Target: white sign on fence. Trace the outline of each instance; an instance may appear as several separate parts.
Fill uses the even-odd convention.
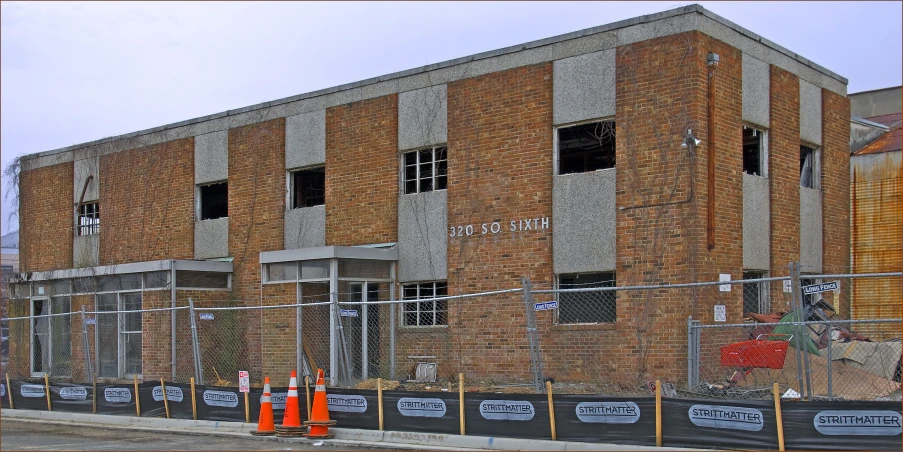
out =
[[[782,281],[783,285],[783,293],[791,293],[792,291],[792,282],[789,280],[786,280]]]
[[[839,290],[840,281],[831,281],[833,282],[812,285],[803,287],[803,292],[807,295],[811,294],[831,291],[835,291]]]
[[[86,325],[96,325],[96,318],[86,318]]]
[[[249,373],[246,371],[239,371],[239,387],[240,387],[239,391],[245,393],[249,393]]]
[[[214,320],[214,314],[210,313],[200,313],[199,315],[199,319],[202,320]]]
[[[350,309],[348,310],[342,309],[340,315],[344,317],[358,317],[358,311],[356,310]]]

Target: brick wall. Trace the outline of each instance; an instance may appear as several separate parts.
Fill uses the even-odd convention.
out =
[[[771,277],[789,275],[788,262],[800,261],[800,176],[799,161],[800,133],[800,106],[799,81],[798,77],[784,70],[771,65],[770,92],[769,171],[771,201]],[[783,296],[781,284],[771,284],[772,300],[788,299]],[[772,311],[789,310],[789,303],[782,307],[772,303]]]
[[[194,176],[193,137],[100,156],[100,197],[99,201],[101,216],[99,263],[105,265],[165,259],[189,259],[193,257],[194,211]]]
[[[850,171],[849,134],[850,102],[847,98],[826,90],[822,90],[822,177],[821,181],[823,194],[823,266],[825,273],[848,273],[850,268]],[[840,306],[835,306],[845,318],[849,318],[850,310],[847,302]]]
[[[455,294],[519,287],[521,277],[529,277],[535,284],[549,287],[552,278],[551,229],[510,232],[510,221],[550,217],[552,212],[552,64],[542,64],[488,74],[448,84],[448,216],[449,226],[474,225],[474,235],[448,239],[449,292]],[[460,310],[449,312],[449,324],[458,348],[467,351],[461,359],[462,370],[486,376],[523,377],[529,372],[528,354],[521,333],[525,325],[523,299],[518,294],[459,304]],[[480,235],[481,223],[499,221],[503,227],[501,233]]]
[[[399,162],[397,142],[398,114],[397,95],[392,95],[341,105],[327,109],[326,116],[326,244],[345,246],[393,242],[397,242],[397,226],[398,168]]]
[[[45,271],[72,267],[72,255],[74,227],[73,178],[73,163],[65,163],[21,172],[20,177],[20,208],[19,212],[20,234],[20,268],[22,272]]]

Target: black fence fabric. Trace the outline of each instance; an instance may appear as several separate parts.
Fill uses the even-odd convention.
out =
[[[336,427],[377,430],[379,426],[379,415],[378,392],[367,390],[354,390],[334,388],[328,388],[327,393],[327,404],[330,420],[337,420]],[[306,419],[306,401],[302,398],[299,403],[302,407],[302,419]],[[311,388],[311,403],[313,403],[314,393],[314,388]],[[388,406],[385,406],[385,415],[389,416]],[[386,399],[386,392],[384,392],[384,404]],[[298,395],[302,397],[307,397],[303,394]]]
[[[96,409],[97,414],[136,415],[136,396],[134,393],[134,385],[126,383],[124,384],[97,384]]]
[[[651,397],[647,398],[626,398],[591,395],[553,394],[557,438],[558,440],[600,442],[617,444],[654,446],[656,442],[655,431],[655,399]]]
[[[662,398],[662,426],[663,446],[672,447],[709,447],[735,449],[778,449],[778,440],[774,404],[768,401],[702,400]]]
[[[45,385],[43,381],[16,381],[14,380],[10,382],[13,399],[13,404],[16,409],[25,409],[47,411],[47,405]]]
[[[546,395],[526,394],[465,393],[465,421],[467,434],[483,436],[500,436],[542,439],[551,439],[551,425],[549,415],[548,399]]]
[[[386,430],[456,434],[460,433],[460,405],[457,393],[439,392],[413,392],[383,391],[384,417],[384,426]]]
[[[166,397],[164,401],[163,386],[158,382],[148,382],[139,385],[139,395],[141,403],[141,410],[142,416],[149,417],[166,417],[166,404],[168,403],[170,414],[170,418],[179,419],[193,419],[190,385],[186,385],[173,383],[165,383]]]
[[[8,388],[4,380],[0,385],[0,408],[10,408],[9,402],[9,398],[11,394],[10,388]]]
[[[89,385],[84,385],[61,383],[52,383],[50,387],[52,410],[83,413],[93,413],[93,386]]]
[[[224,421],[245,422],[245,416],[244,395],[235,388],[195,385],[195,391],[198,419],[207,420]]]
[[[839,401],[791,401],[782,403],[782,409],[786,449],[843,450],[858,449],[903,451],[903,440],[901,434],[901,423],[903,419],[900,402],[871,401],[867,402]]]

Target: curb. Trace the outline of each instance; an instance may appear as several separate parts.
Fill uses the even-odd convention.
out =
[[[658,451],[693,450],[662,447],[621,445],[583,442],[454,435],[446,434],[337,428],[333,427],[329,430],[334,434],[334,439],[325,440],[325,443],[384,447],[440,450],[503,450],[536,451]],[[198,435],[222,435],[264,440],[290,442],[312,442],[308,438],[255,437],[249,433],[257,429],[257,424],[240,422],[173,419],[127,416],[12,409],[3,409],[1,415],[5,419],[28,421],[48,421],[122,429],[134,429]]]

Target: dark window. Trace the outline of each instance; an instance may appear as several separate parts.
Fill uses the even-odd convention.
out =
[[[190,271],[176,271],[176,286],[179,288],[195,288],[224,289],[229,288],[229,274],[220,272]]]
[[[199,187],[200,193],[200,220],[214,219],[228,217],[228,182],[218,183]]]
[[[615,121],[602,121],[557,129],[558,139],[558,156],[559,174],[565,174],[587,172],[615,167]]]
[[[770,309],[768,301],[768,294],[766,282],[749,282],[743,284],[743,301],[744,305],[743,310],[744,315],[751,313],[768,313]],[[743,280],[759,279],[767,277],[765,272],[747,271],[743,273]]]
[[[759,176],[765,176],[764,167],[765,162],[764,155],[764,132],[754,128],[743,126],[743,171],[748,174]]]
[[[403,155],[403,185],[405,194],[419,193],[437,190],[443,190],[447,188],[447,148],[443,146],[408,152]]]
[[[585,292],[559,292],[558,323],[600,323],[613,322],[617,321],[616,306],[616,291],[589,291]],[[565,275],[559,275],[559,289],[598,288],[615,287],[616,280],[614,272]]]
[[[816,161],[815,163],[816,155],[815,149],[801,144],[800,149],[800,186],[808,188],[818,188],[817,184]]]
[[[447,325],[447,300],[434,300],[433,298],[447,296],[447,282],[432,282],[428,283],[403,285],[403,300],[406,300],[403,307],[403,321],[405,326],[426,326]],[[406,301],[408,300],[422,300],[420,301]]]
[[[292,199],[291,204],[291,208],[299,208],[316,206],[325,204],[325,167],[300,170],[291,172],[291,180],[292,188],[291,193]]]
[[[100,221],[99,216],[99,204],[95,202],[79,204],[78,215],[77,235],[83,236],[99,234]]]

